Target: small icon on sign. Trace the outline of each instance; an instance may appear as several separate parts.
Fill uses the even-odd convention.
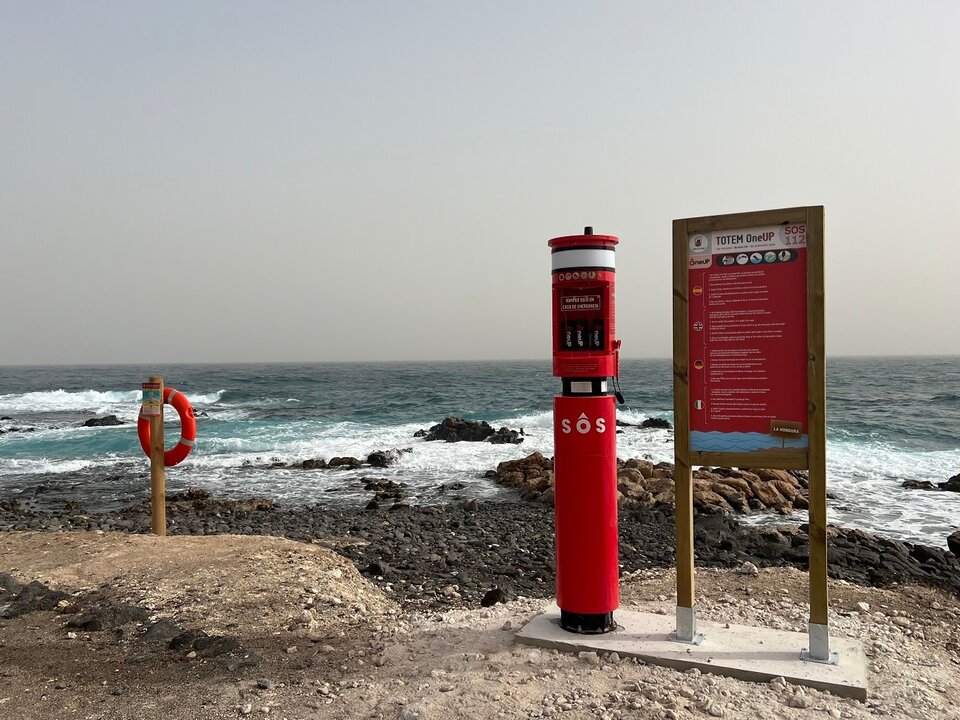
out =
[[[748,263],[749,259],[748,255],[746,253],[742,253],[736,256],[736,261],[738,265],[744,265]]]
[[[589,279],[595,279],[596,277],[596,272],[592,271],[590,272],[589,273]]]
[[[693,329],[698,332],[703,330],[703,323],[699,321],[698,321],[693,324]]]
[[[703,410],[705,406],[705,404],[703,400],[695,400],[694,405],[695,409],[699,410]]]
[[[764,258],[765,262],[772,263],[776,261],[777,257],[776,253],[773,251],[769,251],[765,253]]]
[[[702,294],[703,290],[701,286],[694,286],[692,290],[694,296],[699,296]]]
[[[721,265],[728,266],[734,265],[736,261],[734,257],[735,256],[728,255],[721,257],[720,261]]]
[[[698,360],[694,362],[694,365],[695,369],[700,370],[704,369],[704,363],[702,360]]]
[[[569,272],[565,274],[565,279],[567,280],[571,280],[572,278],[572,273],[569,273]]]
[[[709,242],[707,237],[703,234],[696,234],[690,238],[689,243],[690,251],[695,254],[701,254],[707,252],[709,249]]]
[[[581,277],[581,273],[579,272],[574,272],[573,275],[573,279],[580,279]]]
[[[787,262],[792,259],[792,255],[791,251],[787,250],[782,250],[779,254],[779,259],[783,262]]]
[[[762,254],[758,252],[750,254],[750,262],[753,264],[758,264],[762,262],[763,258]]]

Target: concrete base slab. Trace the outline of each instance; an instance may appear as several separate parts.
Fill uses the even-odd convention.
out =
[[[823,690],[839,696],[865,700],[867,696],[867,662],[861,643],[847,638],[831,638],[831,650],[839,652],[839,664],[833,665],[800,660],[801,651],[808,646],[808,634],[744,626],[698,622],[698,631],[706,635],[702,645],[690,645],[667,639],[675,628],[674,616],[619,610],[614,615],[619,630],[601,635],[581,635],[565,631],[559,626],[560,610],[554,605],[530,621],[516,635],[518,641],[530,645],[568,651],[616,652],[622,657],[637,657],[649,663],[684,670],[696,667],[702,671],[749,681],[766,682],[779,676],[791,683]]]

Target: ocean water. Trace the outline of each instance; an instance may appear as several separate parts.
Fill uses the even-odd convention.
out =
[[[135,427],[140,397],[139,386],[150,374],[163,373],[166,384],[185,392],[199,415],[196,450],[181,465],[167,470],[168,488],[202,487],[222,496],[269,496],[288,506],[318,502],[364,504],[370,497],[359,477],[387,477],[406,484],[413,503],[444,502],[468,498],[507,499],[516,495],[480,476],[503,460],[520,458],[534,451],[553,454],[552,399],[560,387],[547,362],[498,362],[494,363],[391,363],[228,365],[44,367],[0,367],[0,417],[0,430],[30,429],[0,434],[0,499],[18,498],[27,508],[56,509],[67,499],[80,500],[88,510],[110,510],[142,499],[149,494],[149,464],[139,447]],[[960,494],[903,490],[904,479],[942,482],[960,471],[960,357],[924,358],[839,358],[828,362],[828,490],[836,497],[829,503],[830,522],[861,528],[896,538],[944,547],[946,536],[960,524]],[[619,410],[619,419],[636,424],[650,416],[672,420],[671,369],[666,360],[623,360],[621,381],[627,404]],[[413,434],[451,415],[524,429],[525,441],[520,445],[424,442]],[[275,462],[298,463],[307,458],[364,457],[374,449],[411,448],[394,468],[347,471],[267,467]],[[618,437],[618,455],[673,462],[673,431],[626,428]],[[113,413],[127,424],[117,427],[83,428],[82,420]],[[167,410],[168,447],[179,433],[175,411]],[[463,489],[440,491],[441,484],[462,483]]]

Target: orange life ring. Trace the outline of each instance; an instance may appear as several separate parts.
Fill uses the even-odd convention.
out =
[[[169,467],[174,466],[184,460],[193,448],[196,437],[196,421],[194,411],[185,395],[169,387],[164,387],[163,401],[177,410],[181,423],[181,435],[178,444],[172,448],[164,452],[164,466]],[[140,414],[137,425],[138,433],[141,446],[146,455],[150,458],[150,444],[151,436],[149,419]]]

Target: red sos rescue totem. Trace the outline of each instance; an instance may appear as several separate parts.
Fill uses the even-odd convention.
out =
[[[616,432],[615,397],[620,398],[617,382],[620,341],[615,340],[614,293],[615,285],[615,247],[620,240],[615,236],[595,235],[589,226],[582,235],[559,237],[549,241],[552,254],[553,327],[553,375],[561,378],[562,392],[554,401],[556,552],[556,594],[561,613],[561,628],[576,633],[604,633],[616,628],[612,613],[619,604],[618,565]]]

